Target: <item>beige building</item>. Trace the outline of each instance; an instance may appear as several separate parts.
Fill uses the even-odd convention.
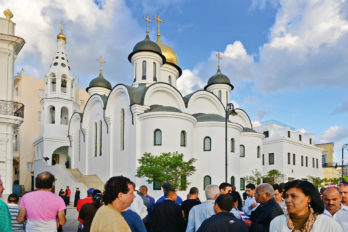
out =
[[[24,122],[15,132],[13,145],[14,155],[13,167],[14,165],[13,178],[14,181],[18,180],[20,185],[24,185],[24,191],[29,191],[33,189],[34,163],[34,156],[35,154],[33,141],[41,135],[42,108],[41,103],[45,90],[45,86],[44,79],[28,76],[24,74],[24,69],[14,78],[14,100],[22,103],[25,105],[24,112],[25,117]],[[77,89],[76,97],[78,98],[78,102],[81,106],[80,110],[81,112],[89,96],[85,90]]]
[[[329,178],[327,179],[334,178],[339,178],[340,176],[340,170],[336,168],[334,163],[333,162],[334,143],[324,143],[320,144],[316,144],[316,146],[323,149],[322,152],[322,159],[323,169],[322,167],[323,173],[323,178]]]

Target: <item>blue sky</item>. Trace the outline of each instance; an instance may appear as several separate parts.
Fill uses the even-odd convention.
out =
[[[223,0],[209,1],[187,0],[101,0],[38,1],[0,0],[0,5],[13,11],[14,15],[13,21],[17,23],[16,33],[27,41],[17,59],[15,69],[18,73],[24,67],[25,74],[42,78],[48,70],[56,48],[55,38],[59,31],[61,19],[65,22],[64,32],[67,37],[67,51],[73,75],[79,80],[79,86],[84,89],[91,79],[98,75],[97,57],[102,56],[106,61],[104,68],[104,76],[114,85],[121,83],[132,84],[132,68],[127,59],[134,45],[145,37],[145,22],[142,17],[148,15],[152,17],[160,13],[165,23],[161,25],[162,42],[172,47],[177,53],[183,74],[178,83],[179,89],[185,94],[203,87],[207,81],[216,71],[216,52],[222,52],[222,72],[228,76],[235,87],[231,95],[231,100],[247,111],[253,122],[257,123],[269,120],[277,120],[298,129],[315,134],[315,142],[334,142],[339,157],[342,144],[348,142],[348,2],[339,0]],[[156,40],[157,25],[153,22],[150,26],[150,38]]]

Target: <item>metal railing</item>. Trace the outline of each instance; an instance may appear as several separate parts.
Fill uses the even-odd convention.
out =
[[[24,118],[24,105],[21,103],[13,101],[0,100],[0,115],[7,115],[19,117]]]

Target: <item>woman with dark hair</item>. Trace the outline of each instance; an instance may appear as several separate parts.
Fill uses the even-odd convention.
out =
[[[307,181],[295,180],[285,184],[283,193],[288,213],[285,215],[280,215],[272,220],[270,226],[270,231],[275,232],[323,232],[321,231],[330,232],[343,232],[343,230],[337,222],[323,214],[324,208],[323,202],[321,200],[319,192],[314,186],[314,185]]]

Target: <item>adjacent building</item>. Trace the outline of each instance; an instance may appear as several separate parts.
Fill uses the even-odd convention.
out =
[[[13,90],[13,80],[14,76],[13,72],[14,68],[14,61],[24,45],[25,40],[15,35],[15,23],[10,19],[14,16],[11,11],[8,9],[4,11],[5,18],[0,17],[0,93],[0,174],[5,190],[4,194],[10,194],[12,191],[13,177],[17,175],[18,163],[14,158],[13,153],[13,144],[15,131],[23,121],[24,113],[24,106],[22,103],[14,101]]]
[[[321,158],[322,150],[314,145],[312,135],[304,133],[291,127],[276,121],[269,121],[260,126],[254,128],[255,130],[264,134],[262,159],[263,173],[266,173],[272,169],[276,169],[282,172],[287,178],[287,180],[300,179],[308,179],[309,176],[318,177],[322,177],[322,160]]]

